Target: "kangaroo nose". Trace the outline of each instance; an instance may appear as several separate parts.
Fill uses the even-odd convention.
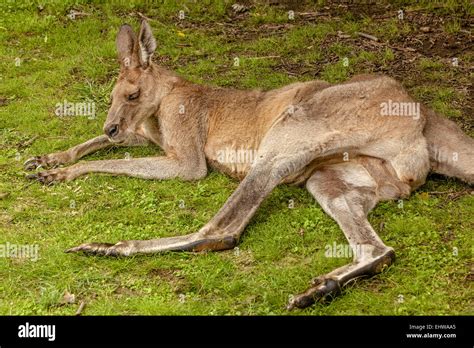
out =
[[[106,135],[107,135],[111,138],[115,137],[119,132],[119,125],[117,124],[113,124],[107,127],[106,127],[105,131]]]

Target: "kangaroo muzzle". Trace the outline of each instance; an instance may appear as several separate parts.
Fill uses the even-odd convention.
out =
[[[105,127],[104,130],[105,134],[112,139],[118,135],[120,131],[119,129],[119,125],[117,124],[112,124],[110,125]]]

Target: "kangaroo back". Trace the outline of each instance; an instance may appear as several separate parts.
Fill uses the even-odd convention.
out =
[[[460,128],[453,122],[440,116],[431,110],[427,110],[427,121],[423,133],[427,139],[431,166],[431,170],[437,173],[458,178],[470,184],[474,183],[474,140],[462,132]]]

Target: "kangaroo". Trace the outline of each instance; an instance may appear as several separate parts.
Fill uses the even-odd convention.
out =
[[[466,135],[452,122],[439,116],[428,108],[415,102],[398,82],[387,76],[361,75],[341,84],[332,84],[322,81],[295,83],[271,91],[227,89],[194,84],[152,62],[152,56],[157,46],[149,24],[143,20],[137,37],[130,25],[122,25],[115,40],[121,70],[111,95],[111,104],[103,130],[105,134],[65,151],[32,158],[25,163],[25,169],[52,168],[27,176],[44,184],[73,180],[81,175],[96,172],[150,179],[165,179],[200,180],[207,175],[209,166],[240,180],[240,185],[213,218],[198,231],[187,235],[147,240],[129,240],[116,243],[86,243],[65,251],[92,254],[122,256],[170,251],[214,251],[234,248],[248,223],[264,199],[278,184],[304,185],[320,205],[339,225],[354,252],[353,262],[314,279],[308,290],[291,298],[287,308],[304,308],[330,295],[337,295],[344,285],[358,277],[376,275],[394,262],[394,249],[385,245],[368,221],[367,214],[380,201],[406,197],[423,183],[430,171],[458,178],[470,184],[474,183],[474,140]],[[87,161],[59,168],[97,150],[116,145],[127,146],[153,144],[162,148],[166,155],[146,158]],[[251,151],[256,155],[249,161],[226,160],[223,151]]]

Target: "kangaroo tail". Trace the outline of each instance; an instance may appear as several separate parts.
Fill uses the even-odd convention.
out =
[[[427,140],[430,160],[431,170],[437,173],[458,178],[470,184],[474,184],[474,139],[464,134],[458,126],[453,122],[440,116],[430,109],[427,113],[427,121],[423,133]]]

